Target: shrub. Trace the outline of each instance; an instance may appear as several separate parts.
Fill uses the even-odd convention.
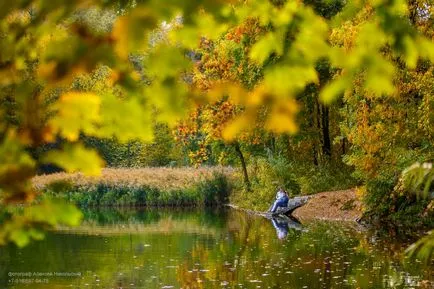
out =
[[[205,179],[199,182],[196,186],[196,188],[203,197],[203,201],[206,206],[210,206],[221,205],[227,203],[229,199],[229,195],[231,191],[231,187],[225,175],[218,173],[214,173],[213,177],[209,179]]]
[[[330,166],[317,167],[297,166],[296,175],[296,181],[300,186],[302,195],[318,193],[319,192],[342,190],[352,188],[358,184],[357,180],[351,175],[351,170],[348,169],[348,167],[340,167],[329,165]]]

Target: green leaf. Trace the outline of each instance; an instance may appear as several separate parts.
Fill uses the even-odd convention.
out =
[[[21,248],[25,246],[30,242],[30,238],[28,233],[24,230],[20,229],[16,230],[13,230],[10,234],[9,238],[19,247],[21,247]]]
[[[185,116],[189,105],[189,101],[188,96],[190,96],[187,86],[174,78],[169,78],[161,82],[155,82],[147,88],[147,95],[158,95],[158,97],[150,97],[149,101],[156,110],[156,116],[157,120],[172,126],[184,116]]]
[[[386,60],[380,55],[374,55],[371,55],[370,64],[366,75],[365,88],[370,91],[374,93],[376,96],[380,96],[384,94],[391,94],[395,91],[395,87],[393,83],[393,78],[395,70],[393,64]]]
[[[418,50],[414,41],[411,37],[407,36],[403,39],[404,49],[404,58],[406,63],[408,67],[413,69],[416,67],[419,55]]]
[[[148,46],[147,36],[150,30],[156,27],[158,21],[154,12],[140,5],[140,8],[133,9],[131,13],[126,16],[119,17],[114,26],[112,36],[115,41],[115,51],[121,59],[127,60],[130,53],[142,50]]]
[[[24,217],[28,220],[32,222],[39,223],[45,223],[51,226],[55,226],[61,224],[72,226],[76,226],[80,224],[83,216],[80,210],[73,205],[66,202],[62,200],[56,200],[46,199],[38,204],[27,207],[24,213]],[[31,235],[41,236],[36,232],[32,231]]]
[[[103,166],[103,162],[96,151],[84,148],[81,144],[66,144],[63,150],[51,151],[47,153],[43,159],[44,163],[52,163],[57,165],[63,168],[70,173],[77,172],[81,172],[88,175],[100,175],[101,167]]]
[[[5,172],[13,168],[25,167],[34,168],[35,162],[28,153],[24,150],[24,146],[20,143],[17,137],[15,132],[9,131],[5,137],[0,145],[0,175],[5,174]]]
[[[320,99],[326,104],[330,104],[343,94],[349,87],[352,83],[345,77],[339,77],[328,84],[324,87],[320,94]]]
[[[136,139],[148,142],[153,141],[153,130],[152,117],[151,113],[152,109],[139,101],[137,96],[127,99],[120,99],[112,94],[104,94],[101,111],[102,123],[96,135],[100,137],[108,137],[115,136],[119,141],[124,142]]]
[[[318,83],[318,77],[317,72],[313,66],[312,67],[306,66],[307,67],[299,66],[277,66],[265,72],[265,82],[268,90],[273,92],[278,95],[285,97],[289,95],[293,95],[310,83]]]
[[[250,58],[260,64],[262,64],[269,58],[272,53],[276,53],[278,56],[283,54],[283,31],[279,32],[269,32],[257,42],[253,46],[249,54]]]
[[[43,232],[43,231],[40,230],[35,228],[30,228],[28,231],[29,236],[33,239],[36,240],[43,240],[45,236]]]
[[[157,79],[164,79],[168,77],[173,77],[177,76],[182,72],[190,68],[192,63],[179,48],[165,45],[161,45],[151,54],[145,64],[147,68],[147,72]]]

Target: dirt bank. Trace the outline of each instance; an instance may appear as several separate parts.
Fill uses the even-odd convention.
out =
[[[356,194],[354,189],[349,190],[325,192],[312,195],[307,204],[295,210],[292,215],[300,219],[317,219],[336,220],[353,221],[361,217],[362,213],[361,208],[361,203]]]

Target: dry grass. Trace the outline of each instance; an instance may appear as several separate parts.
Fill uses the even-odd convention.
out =
[[[218,172],[230,177],[233,175],[234,171],[231,167],[202,167],[197,169],[188,167],[178,168],[166,168],[162,167],[158,168],[106,168],[102,170],[102,174],[98,177],[87,177],[80,173],[69,174],[67,173],[58,173],[46,175],[41,175],[34,177],[32,181],[35,188],[40,190],[50,183],[60,181],[67,181],[77,186],[84,186],[88,187],[97,184],[104,184],[117,186],[139,187],[145,185],[162,190],[180,189],[187,188],[196,183],[202,179],[210,178],[214,173]]]

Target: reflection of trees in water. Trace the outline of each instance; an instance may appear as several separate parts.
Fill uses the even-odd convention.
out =
[[[263,288],[302,288],[306,285],[310,288],[402,288],[415,282],[423,272],[414,264],[405,272],[399,261],[398,254],[390,251],[397,248],[392,240],[372,239],[372,234],[342,223],[326,222],[304,223],[304,231],[288,229],[287,239],[277,240],[275,228],[269,220],[235,211],[183,212],[170,212],[162,210],[157,212],[129,213],[125,213],[125,218],[144,218],[143,224],[133,223],[132,228],[138,224],[148,231],[132,233],[99,235],[80,235],[57,233],[50,235],[42,242],[35,243],[21,251],[8,249],[5,253],[0,249],[2,266],[6,258],[8,270],[26,271],[30,268],[44,268],[48,271],[68,270],[86,272],[84,279],[74,280],[78,286],[84,287],[85,283],[102,288],[121,287],[126,288],[133,284],[140,288],[154,289],[169,285],[186,289],[219,288],[230,287],[240,283],[244,284],[244,288],[255,288],[259,285]],[[115,222],[103,225],[115,228],[123,222]],[[147,224],[148,213],[156,220]],[[155,231],[163,223],[164,231]],[[25,255],[26,264],[19,263]],[[430,274],[426,270],[425,279]]]
[[[213,227],[222,227],[224,224],[224,216],[227,214],[225,210],[216,208],[209,208],[206,210],[187,208],[139,208],[137,209],[114,207],[108,208],[88,209],[84,208],[82,209],[84,216],[84,222],[93,223],[100,225],[120,223],[131,223],[152,224],[162,219],[169,218],[177,220],[184,220],[197,221]]]

